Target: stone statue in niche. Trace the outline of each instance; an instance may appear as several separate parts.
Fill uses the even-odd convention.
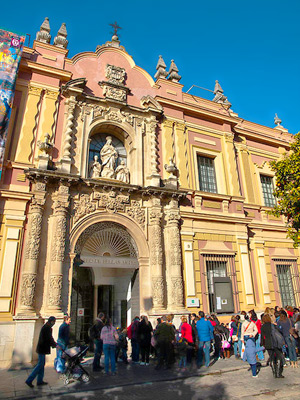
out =
[[[116,161],[118,157],[118,153],[115,148],[112,144],[112,137],[107,135],[106,139],[106,143],[102,148],[100,152],[100,154],[102,165],[101,177],[107,178],[114,179],[115,175],[115,167]]]
[[[121,181],[125,183],[129,183],[129,170],[126,165],[124,160],[122,160],[120,165],[116,168],[115,173],[115,179]]]
[[[91,162],[89,166],[89,176],[92,178],[98,178],[100,177],[101,169],[101,165],[99,161],[98,162],[99,158],[96,154],[94,157],[94,161]]]

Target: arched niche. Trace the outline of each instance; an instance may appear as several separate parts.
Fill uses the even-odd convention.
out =
[[[106,141],[105,139],[107,136],[111,136],[113,140],[113,144],[119,153],[120,149],[120,157],[118,158],[116,167],[120,164],[121,160],[125,160],[125,165],[129,168],[130,174],[130,183],[137,184],[136,173],[135,175],[136,167],[135,134],[133,127],[126,123],[122,123],[106,121],[99,121],[91,124],[88,139],[88,144],[86,150],[86,158],[85,162],[86,166],[85,171],[85,177],[89,177],[89,166],[92,159],[92,154],[97,154],[97,146],[99,150],[98,154],[100,162],[99,152]],[[100,139],[98,145],[94,146],[99,138]],[[92,147],[93,151],[89,151]]]

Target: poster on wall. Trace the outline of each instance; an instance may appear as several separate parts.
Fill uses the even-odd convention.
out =
[[[0,29],[0,179],[1,179],[7,135],[9,122],[14,96],[17,74],[21,58],[25,37],[5,30]]]

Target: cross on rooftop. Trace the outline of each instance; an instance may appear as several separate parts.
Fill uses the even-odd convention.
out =
[[[113,27],[114,31],[114,35],[117,35],[117,31],[120,29],[122,29],[122,28],[118,26],[117,22],[114,22],[114,24],[108,24]]]

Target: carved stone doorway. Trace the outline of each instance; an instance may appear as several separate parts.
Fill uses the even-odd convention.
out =
[[[74,271],[91,271],[92,283],[90,290],[92,301],[89,302],[89,310],[77,310],[77,314],[81,312],[88,315],[92,315],[92,320],[96,318],[97,314],[101,311],[105,313],[107,317],[111,318],[114,325],[125,327],[129,324],[134,316],[139,314],[140,294],[138,272],[139,268],[137,247],[133,239],[126,229],[122,225],[112,222],[102,222],[91,225],[80,235],[75,248],[76,252],[80,257],[83,262],[79,267],[74,267]],[[71,308],[75,313],[75,299],[72,293],[72,301]],[[85,337],[88,331],[89,325],[85,324],[85,331],[81,336]],[[77,327],[79,324],[77,316]]]

